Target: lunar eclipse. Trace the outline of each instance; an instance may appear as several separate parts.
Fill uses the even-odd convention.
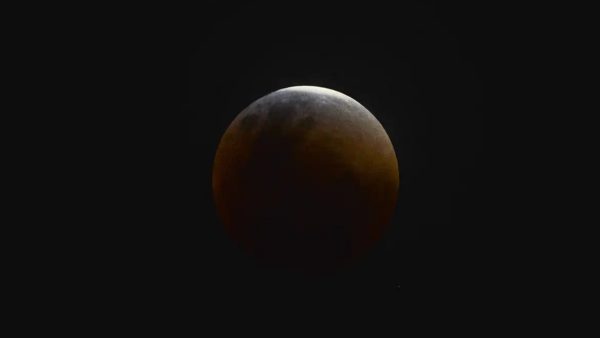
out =
[[[394,148],[384,128],[371,112],[351,97],[331,89],[312,86],[296,86],[275,91],[255,101],[237,115],[221,137],[214,160],[212,178],[213,193],[218,215],[229,236],[246,252],[259,261],[270,266],[297,268],[306,271],[327,271],[348,265],[368,252],[385,233],[395,209],[399,185],[399,168]]]

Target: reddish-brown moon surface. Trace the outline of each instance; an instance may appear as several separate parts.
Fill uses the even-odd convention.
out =
[[[362,105],[350,97],[331,89],[309,86],[296,86],[275,91],[253,102],[232,121],[222,137],[215,156],[213,171],[213,192],[218,215],[230,237],[247,252],[262,262],[270,265],[310,270],[329,270],[345,265],[371,249],[387,228],[395,208],[399,185],[398,163],[392,143],[379,121]]]

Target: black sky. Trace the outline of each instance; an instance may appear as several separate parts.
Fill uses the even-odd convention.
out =
[[[140,104],[131,108],[136,113],[127,148],[117,154],[133,166],[124,170],[124,181],[131,180],[119,198],[131,202],[132,215],[115,225],[114,243],[121,248],[113,271],[124,280],[124,289],[144,300],[143,294],[152,293],[146,304],[165,304],[182,309],[195,309],[206,301],[239,300],[249,296],[264,299],[314,295],[331,296],[363,295],[402,302],[418,299],[423,294],[467,278],[468,269],[461,261],[463,244],[477,237],[476,229],[484,223],[480,188],[483,145],[484,83],[487,66],[482,61],[481,45],[487,36],[477,24],[485,19],[477,8],[430,2],[409,1],[380,6],[365,2],[335,5],[322,2],[301,2],[235,5],[213,1],[162,13],[158,9],[132,24],[132,33],[121,43],[136,53],[124,57],[131,68],[129,76],[141,84],[124,94]],[[268,271],[257,266],[230,242],[216,217],[211,190],[212,163],[218,141],[232,119],[251,102],[272,91],[292,85],[316,85],[338,90],[358,100],[379,119],[393,142],[400,165],[400,192],[393,227],[377,248],[357,266],[324,279],[304,279]]]

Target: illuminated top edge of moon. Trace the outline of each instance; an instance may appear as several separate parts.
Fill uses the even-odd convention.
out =
[[[323,87],[303,85],[301,86],[293,86],[285,88],[280,89],[274,92],[289,91],[297,91],[308,92],[325,95],[337,96],[341,98],[354,100],[349,96],[335,90]]]

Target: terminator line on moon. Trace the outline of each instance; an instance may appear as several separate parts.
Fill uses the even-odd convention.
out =
[[[311,86],[296,86],[275,91],[253,102],[234,119],[225,132],[218,146],[213,167],[213,192],[218,215],[228,234],[247,252],[266,264],[310,270],[331,269],[345,265],[371,249],[387,228],[395,208],[399,185],[399,170],[394,148],[382,125],[366,108],[350,97],[334,90]]]

